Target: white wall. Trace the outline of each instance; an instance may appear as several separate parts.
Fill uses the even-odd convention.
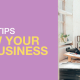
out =
[[[66,34],[70,34],[69,39],[71,41],[73,41],[73,14],[72,16],[66,15],[65,18],[66,16],[65,24],[66,30]],[[68,12],[73,13],[73,0],[65,0],[65,10]]]
[[[80,0],[73,0],[73,41],[74,47],[77,47],[77,42],[76,44],[77,39],[77,35],[80,35]]]
[[[68,57],[64,56],[64,53],[66,53],[66,48],[68,47],[72,47],[68,45],[69,46],[62,47],[58,49],[59,55],[58,53],[59,61],[60,61],[66,58]]]

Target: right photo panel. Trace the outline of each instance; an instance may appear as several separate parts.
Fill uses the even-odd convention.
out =
[[[80,0],[58,0],[58,60],[59,76],[59,80],[80,80]]]

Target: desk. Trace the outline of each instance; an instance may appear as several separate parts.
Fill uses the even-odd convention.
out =
[[[76,55],[72,54],[69,54],[72,52],[68,52],[63,55],[68,56],[68,61],[71,62],[71,58],[74,57],[72,58],[76,58],[80,59],[80,55],[76,54],[78,55],[74,54]]]

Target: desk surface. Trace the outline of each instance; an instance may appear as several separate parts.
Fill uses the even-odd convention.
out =
[[[63,55],[68,56],[75,58],[80,58],[80,55],[78,54],[73,53],[75,54],[69,54],[72,52],[68,52]]]
[[[65,63],[59,64],[59,69],[80,69],[80,63],[75,63],[67,62],[69,63]]]

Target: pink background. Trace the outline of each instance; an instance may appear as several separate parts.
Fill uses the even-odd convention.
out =
[[[47,56],[41,56],[43,55],[35,56],[21,56],[23,55],[15,56],[14,55],[8,56],[6,55],[0,56],[0,80],[58,80],[58,39],[57,41],[58,33],[58,22],[57,24],[58,17],[57,19],[58,13],[58,1],[56,0],[0,0],[0,28],[9,28],[14,27],[16,30],[16,34],[12,36],[26,36],[26,37],[31,36],[38,36],[40,40],[39,39],[40,45],[38,46],[42,47],[43,46],[47,46],[48,48],[48,52],[49,52]],[[0,45],[0,54],[2,51],[2,47],[5,46],[5,47],[8,46],[7,42],[5,38],[5,36],[11,36],[9,33],[2,35],[0,29],[0,36],[3,36],[3,39],[1,44]],[[13,47],[15,46],[12,41],[11,46]],[[21,48],[23,44],[21,44],[20,46]],[[36,47],[36,44],[35,45]]]

